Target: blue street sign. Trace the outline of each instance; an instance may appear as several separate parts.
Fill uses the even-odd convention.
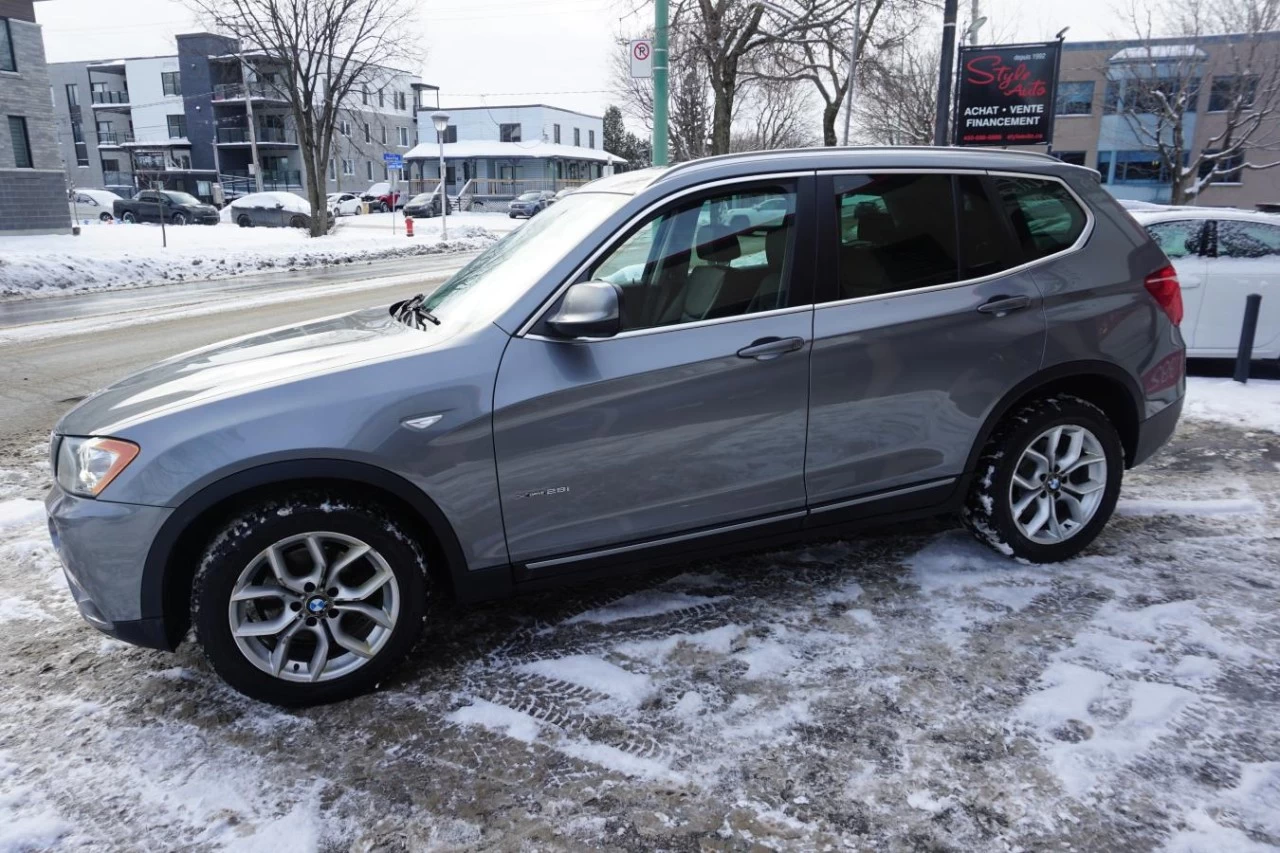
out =
[[[387,152],[383,154],[384,162],[388,170],[403,170],[403,162],[402,155],[397,153]]]

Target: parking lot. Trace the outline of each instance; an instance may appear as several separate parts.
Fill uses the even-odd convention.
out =
[[[289,713],[246,700],[223,686],[190,644],[175,656],[125,646],[96,633],[75,615],[36,503],[47,481],[43,434],[15,436],[0,457],[0,667],[5,686],[0,732],[0,849],[115,849],[126,837],[139,848],[325,850],[505,849],[1252,850],[1280,845],[1280,648],[1277,520],[1280,516],[1280,434],[1185,419],[1174,441],[1150,464],[1129,474],[1117,517],[1086,557],[1053,568],[1019,565],[990,552],[940,520],[844,541],[694,565],[606,587],[555,593],[441,615],[402,674],[371,697],[324,708]]]

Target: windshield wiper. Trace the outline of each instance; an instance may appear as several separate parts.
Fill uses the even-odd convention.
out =
[[[408,324],[412,320],[412,325],[425,331],[425,323],[429,322],[437,326],[442,323],[431,311],[423,306],[427,297],[424,293],[420,293],[402,303],[396,312],[395,316],[398,321]]]

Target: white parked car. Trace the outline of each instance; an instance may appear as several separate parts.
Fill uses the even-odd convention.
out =
[[[728,212],[727,223],[736,229],[764,227],[775,228],[782,226],[787,215],[792,212],[787,198],[780,196],[771,196],[751,206],[733,208]]]
[[[1132,215],[1151,233],[1175,266],[1181,286],[1184,312],[1181,328],[1189,357],[1234,358],[1237,352],[1246,299],[1252,292],[1263,295],[1253,351],[1254,359],[1280,359],[1280,216],[1232,209],[1169,207],[1156,211],[1132,210]]]
[[[359,215],[363,213],[363,207],[361,197],[351,193],[332,193],[327,196],[327,207],[335,217],[346,215]]]
[[[115,201],[120,200],[120,196],[107,190],[87,189],[76,189],[71,195],[69,206],[73,221],[78,222],[88,219],[106,222],[113,220],[113,205]]]

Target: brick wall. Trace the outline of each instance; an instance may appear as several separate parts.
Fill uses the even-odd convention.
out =
[[[70,230],[70,215],[65,190],[65,175],[61,169],[0,169],[0,235],[19,233],[31,234],[65,232]]]

